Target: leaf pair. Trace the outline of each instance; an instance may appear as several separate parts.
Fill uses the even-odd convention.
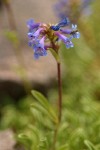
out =
[[[32,90],[31,94],[32,92],[32,94],[35,98],[47,112],[47,114],[54,123],[57,124],[58,123],[58,119],[57,115],[54,110],[53,108],[45,97],[40,93],[34,90]],[[34,109],[35,105],[34,104],[31,105]]]

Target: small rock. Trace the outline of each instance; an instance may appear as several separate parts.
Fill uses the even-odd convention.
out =
[[[16,141],[14,139],[14,132],[13,134],[12,130],[8,129],[9,130],[1,131],[0,134],[0,150],[14,150],[14,146],[16,143]]]

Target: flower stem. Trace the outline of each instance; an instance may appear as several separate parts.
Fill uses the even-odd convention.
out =
[[[61,65],[60,61],[56,60],[57,64],[57,70],[58,84],[58,122],[55,127],[54,133],[53,142],[52,150],[55,150],[56,148],[57,137],[59,126],[61,121],[62,111],[62,88],[61,73]],[[53,40],[52,42],[51,40],[52,47],[57,54],[58,56],[59,54],[59,46],[54,44]]]
[[[60,124],[62,113],[62,87],[61,74],[61,66],[60,62],[57,62],[57,67],[58,81],[58,110],[59,116],[58,114],[59,122]]]
[[[59,125],[61,121],[62,109],[62,87],[61,74],[61,66],[60,62],[57,62],[57,69],[58,83],[58,117],[59,121],[57,125],[56,126],[54,133],[53,146],[53,150],[55,150],[56,143],[57,141],[57,136]]]

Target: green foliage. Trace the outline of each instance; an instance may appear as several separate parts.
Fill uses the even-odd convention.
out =
[[[94,148],[96,147],[89,141],[85,140],[84,142],[85,144],[89,149],[90,150],[96,150],[98,148]]]
[[[92,100],[87,97],[82,98],[81,100],[77,102],[67,98],[66,94],[64,94],[63,100],[63,104],[62,121],[59,126],[58,130],[56,146],[56,150],[81,150],[79,149],[86,150],[99,150],[100,146],[100,116],[99,118],[100,110],[100,106],[99,102]],[[54,133],[56,126],[52,118],[48,116],[48,114],[47,109],[51,106],[44,96],[38,92],[36,91],[32,91],[33,96],[38,100],[36,102],[35,100],[31,106],[31,110],[32,114],[30,112],[30,115],[32,115],[34,119],[34,122],[31,129],[30,126],[27,131],[25,129],[24,133],[26,137],[30,139],[32,144],[30,148],[30,150],[34,149],[34,145],[36,143],[37,143],[37,147],[35,147],[36,150],[42,150],[42,149],[46,150],[53,149],[53,145]],[[25,139],[22,137],[23,138],[19,141],[21,142],[25,145],[26,143],[26,138],[24,142],[20,141]],[[52,99],[53,97],[53,92],[52,94]],[[33,131],[32,133],[32,129],[33,127]]]
[[[39,130],[35,127],[31,126],[29,128],[30,133],[29,131],[27,134],[19,134],[18,137],[19,142],[23,143],[27,148],[27,149],[31,150],[35,149],[36,150],[44,150],[48,149],[47,141],[46,138],[41,137]]]
[[[24,130],[27,126],[28,122],[31,122],[29,123],[33,122],[33,118],[34,117],[30,116],[29,108],[30,110],[30,103],[32,103],[33,102],[32,97],[29,96],[20,100],[16,106],[13,104],[9,104],[4,106],[1,111],[2,118],[0,122],[0,129],[2,129],[11,128],[11,127],[17,132],[23,129]]]
[[[32,93],[35,98],[34,100],[31,96],[30,98],[30,96],[22,100],[21,99],[15,109],[14,105],[4,106],[3,110],[2,108],[2,113],[3,117],[0,123],[0,126],[3,130],[3,128],[12,127],[18,134],[18,142],[22,143],[27,149],[28,150],[47,150],[52,149],[53,145],[54,133],[56,126],[56,122],[54,122],[54,118],[50,116],[52,116],[52,111],[49,111],[49,108],[53,110],[54,114],[55,114],[54,108],[58,107],[53,103],[52,105],[54,106],[51,106],[50,101],[49,101],[41,94],[39,92],[33,91]],[[63,93],[63,104],[62,121],[60,125],[59,126],[57,137],[56,150],[81,150],[79,149],[86,150],[99,150],[100,148],[100,115],[99,117],[100,111],[100,105],[99,101],[92,100],[92,99],[87,96],[86,95],[79,100],[75,100],[69,95],[65,93]],[[54,91],[50,93],[53,102],[57,94]]]
[[[52,120],[54,123],[58,123],[58,119],[56,114],[54,110],[46,98],[40,93],[36,91],[33,91],[32,89],[32,95],[38,100],[41,105],[41,107],[42,105],[44,109],[45,107],[46,112],[47,110],[48,115]],[[34,107],[34,105],[36,109],[36,105],[33,104],[32,106]]]

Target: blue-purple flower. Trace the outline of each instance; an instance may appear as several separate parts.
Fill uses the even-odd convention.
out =
[[[44,46],[44,43],[45,37],[41,37],[43,38],[39,41],[36,41],[38,42],[34,44],[33,47],[34,52],[34,56],[37,60],[40,56],[46,56],[47,54],[47,52]]]
[[[60,29],[60,31],[64,34],[68,34],[72,35],[72,38],[80,38],[80,34],[77,29],[77,25],[73,25],[72,23],[72,28],[70,29]],[[71,38],[71,37],[70,36],[70,38]]]
[[[34,58],[37,59],[41,56],[46,56],[47,54],[47,49],[48,51],[50,47],[51,48],[56,52],[58,52],[59,48],[59,41],[61,41],[65,44],[66,48],[72,48],[74,46],[72,42],[72,39],[75,38],[79,38],[80,36],[80,34],[77,29],[77,25],[72,25],[70,29],[70,22],[68,18],[63,18],[59,23],[55,25],[40,23],[35,23],[33,19],[30,19],[27,23],[27,25],[29,30],[28,32],[29,46],[33,49],[34,53]],[[64,26],[64,30],[63,28]]]

